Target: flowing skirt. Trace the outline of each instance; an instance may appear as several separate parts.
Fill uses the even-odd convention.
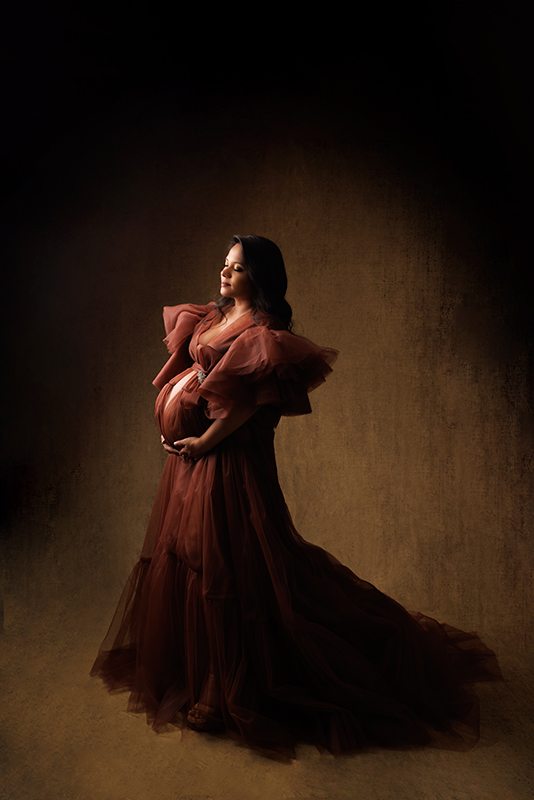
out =
[[[473,745],[478,736],[478,704],[471,682],[501,678],[495,656],[478,638],[419,614],[413,615],[320,548],[305,541],[294,528],[279,485],[274,454],[275,409],[266,408],[206,456],[190,463],[170,454],[163,471],[141,556],[131,575],[91,673],[100,676],[110,690],[129,690],[131,711],[144,711],[156,732],[178,723],[198,699],[210,671],[216,676],[218,717],[222,730],[269,756],[292,759],[297,742],[307,742],[336,754],[374,745],[389,746],[421,745],[432,742],[461,750]],[[193,436],[207,423],[201,409],[183,409],[168,384],[158,398],[156,413],[163,435],[171,442],[185,429]]]

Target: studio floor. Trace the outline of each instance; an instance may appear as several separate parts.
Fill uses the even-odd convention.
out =
[[[521,800],[534,797],[534,681],[525,659],[504,649],[498,654],[506,681],[478,686],[481,703],[481,741],[468,753],[426,749],[403,751],[374,750],[337,758],[308,746],[298,747],[296,760],[289,765],[273,761],[221,737],[189,731],[155,734],[145,723],[144,717],[126,713],[126,694],[110,696],[98,680],[89,678],[89,669],[108,622],[111,608],[57,608],[37,616],[7,602],[5,631],[2,638],[3,699],[0,710],[4,743],[0,797],[4,800],[258,800],[314,799],[357,800]]]

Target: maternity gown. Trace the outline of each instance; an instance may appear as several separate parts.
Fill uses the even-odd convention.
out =
[[[289,332],[272,316],[247,314],[226,326],[206,345],[199,341],[210,325],[221,320],[214,304],[165,307],[166,343],[171,356],[153,383],[160,391],[156,403],[156,419],[166,442],[202,434],[211,423],[235,409],[255,410],[247,422],[197,461],[185,461],[171,453],[167,458],[139,562],[134,568],[92,670],[112,690],[128,690],[130,711],[143,711],[157,732],[179,723],[198,700],[210,669],[216,676],[218,688],[216,723],[219,730],[273,757],[292,759],[297,742],[307,742],[336,754],[374,745],[401,746],[440,742],[447,747],[470,747],[477,738],[477,699],[470,685],[474,681],[500,677],[494,655],[476,637],[406,610],[319,547],[305,541],[294,528],[278,481],[274,450],[274,430],[281,416],[309,413],[308,393],[326,379],[337,353]]]

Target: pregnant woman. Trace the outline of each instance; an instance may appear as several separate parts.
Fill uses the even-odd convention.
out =
[[[468,684],[500,676],[494,656],[477,638],[418,614],[414,616],[317,546],[304,541],[293,526],[278,480],[274,450],[274,431],[281,416],[310,413],[308,393],[326,379],[337,354],[291,332],[291,309],[285,298],[287,279],[282,255],[276,244],[259,236],[234,237],[221,270],[220,299],[207,305],[186,304],[163,309],[169,359],[153,383],[160,390],[156,403],[156,417],[168,457],[160,483],[141,556],[132,573],[91,673],[100,676],[110,690],[130,690],[129,711],[144,711],[156,731],[183,718],[194,730],[226,732],[269,756],[292,759],[297,742],[308,742],[336,754],[372,745],[393,746],[437,741],[459,749],[472,745],[477,736],[477,698]]]

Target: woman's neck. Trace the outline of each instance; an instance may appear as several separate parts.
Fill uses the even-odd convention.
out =
[[[234,304],[223,309],[228,322],[242,316],[251,310],[252,310],[252,304],[247,300],[242,300],[242,301],[235,299]]]

